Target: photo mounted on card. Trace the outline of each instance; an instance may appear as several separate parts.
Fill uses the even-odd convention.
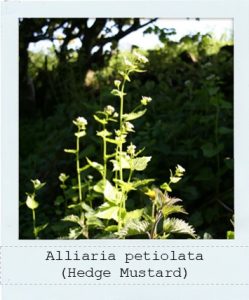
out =
[[[149,300],[167,295],[170,299],[189,300],[201,299],[246,300],[249,290],[249,270],[248,266],[249,246],[248,156],[249,36],[249,4],[242,0],[158,1],[100,1],[14,1],[1,3],[1,156],[1,283],[3,287],[3,300],[60,300],[66,300],[73,295],[79,299],[89,296],[92,300]]]
[[[199,18],[197,14],[194,18],[117,18],[113,17],[101,18],[41,18],[19,17],[19,198],[19,239],[26,239],[234,239],[234,85],[234,35],[232,18]]]

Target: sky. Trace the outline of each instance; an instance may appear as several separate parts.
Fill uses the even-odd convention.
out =
[[[233,36],[233,23],[232,19],[202,19],[198,20],[194,19],[159,19],[155,24],[161,28],[174,28],[176,31],[176,35],[169,36],[171,40],[178,41],[184,36],[187,35],[192,35],[200,32],[201,34],[210,33],[217,39],[221,39],[224,34],[229,38]],[[137,45],[139,48],[146,49],[154,48],[156,46],[160,46],[160,42],[157,36],[153,34],[149,34],[143,35],[143,31],[147,28],[145,27],[132,33],[120,40],[119,44],[119,48],[123,50],[129,50],[132,45]],[[31,43],[29,47],[29,51],[37,52],[41,51],[47,53],[49,48],[51,47],[51,41],[41,41],[37,43]],[[75,40],[71,44],[71,48],[77,48],[81,45],[79,41]]]

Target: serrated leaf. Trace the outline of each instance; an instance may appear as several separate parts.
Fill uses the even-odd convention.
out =
[[[80,220],[80,218],[78,216],[74,215],[69,215],[65,217],[61,220],[64,221],[66,221],[79,224]]]
[[[130,160],[130,163],[131,167],[130,167],[132,170],[141,171],[145,170],[149,161],[151,160],[151,156],[143,156],[145,157],[141,157],[135,158]]]
[[[168,218],[164,220],[163,225],[163,229],[165,233],[172,233],[187,234],[193,237],[193,238],[197,238],[196,237],[195,231],[193,227],[183,220],[175,218]]]
[[[131,162],[130,164],[131,159],[129,157],[129,159],[124,156],[122,156],[121,159],[121,164],[119,161],[115,160],[110,160],[110,161],[113,165],[113,171],[117,171],[121,169],[119,168],[126,169],[130,169],[131,167]]]
[[[123,115],[123,120],[126,121],[134,120],[139,118],[145,114],[147,110],[148,109],[145,109],[137,112],[133,112],[126,114]]]
[[[167,206],[167,205],[162,208],[163,217],[164,215],[165,219],[167,217],[171,214],[176,213],[182,213],[187,214],[187,213],[183,207],[179,205],[177,205]]]
[[[142,209],[138,209],[131,211],[127,212],[125,216],[124,221],[125,223],[130,220],[138,219],[139,220],[142,216],[144,211],[143,207]]]
[[[148,221],[142,220],[144,221],[140,221],[135,219],[136,220],[129,220],[126,224],[119,232],[115,233],[117,235],[122,238],[129,236],[131,236],[141,234],[146,234],[149,229],[150,225]]]
[[[136,180],[132,182],[132,183],[135,189],[136,188],[140,186],[148,185],[150,183],[155,181],[155,179],[145,179],[141,180]]]
[[[93,226],[95,228],[104,228],[104,224],[103,223],[100,219],[96,217],[97,216],[92,214],[86,213],[86,225],[89,226]]]
[[[103,209],[103,207],[101,208],[100,206],[100,211],[98,213],[97,212],[95,216],[102,219],[106,219],[110,220],[112,219],[118,222],[118,218],[119,208],[118,206],[108,206]]]

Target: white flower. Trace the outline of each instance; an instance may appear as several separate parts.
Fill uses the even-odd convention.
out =
[[[131,143],[130,144],[127,148],[127,153],[131,155],[134,155],[135,154],[136,146]]]
[[[81,124],[86,125],[88,124],[87,120],[83,117],[78,117],[76,120],[77,122]]]
[[[112,115],[115,111],[115,108],[113,106],[109,105],[107,105],[104,109],[104,110],[108,115]]]
[[[116,112],[114,112],[113,117],[116,118],[120,115]]]
[[[65,174],[65,173],[61,173],[59,176],[59,180],[62,182],[64,182],[70,177]]]
[[[134,50],[134,54],[139,62],[146,63],[148,62],[148,59],[143,55],[135,51]]]
[[[120,80],[116,80],[115,79],[114,84],[118,89],[121,83],[121,81]]]
[[[151,102],[152,100],[152,98],[150,97],[142,96],[141,103],[142,105],[147,106],[147,104]]]
[[[133,67],[133,66],[132,62],[125,57],[124,56],[124,61],[125,65],[129,67]]]
[[[125,129],[127,132],[134,132],[134,125],[133,124],[129,122],[126,122],[124,123]]]
[[[83,117],[78,117],[77,119],[72,122],[81,130],[84,130],[85,129],[87,124],[88,124],[87,120]]]
[[[41,189],[41,188],[46,184],[39,181],[41,180],[36,179],[35,180],[31,180],[31,181],[33,184],[34,189],[37,190]]]

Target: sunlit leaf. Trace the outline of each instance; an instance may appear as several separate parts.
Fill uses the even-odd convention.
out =
[[[151,156],[143,156],[145,157],[140,157],[132,159],[131,160],[131,169],[133,170],[142,171],[146,169],[148,163],[151,159]]]
[[[186,234],[192,236],[194,239],[196,236],[194,228],[183,220],[175,218],[168,218],[164,220],[163,225],[163,229],[165,233],[171,233]]]
[[[124,114],[123,116],[123,120],[126,121],[134,120],[139,118],[145,114],[147,110],[148,109],[146,109],[136,112],[132,112],[128,114]]]
[[[92,162],[89,158],[86,158],[87,161],[89,165],[95,169],[103,176],[104,170],[104,169],[103,165],[100,164],[96,162]]]

